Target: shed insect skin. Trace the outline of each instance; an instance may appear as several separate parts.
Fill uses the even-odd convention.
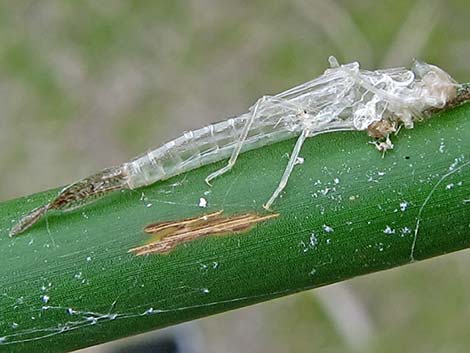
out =
[[[33,210],[18,221],[10,231],[10,236],[18,235],[40,220],[49,210],[70,211],[90,203],[114,191],[126,189],[136,189],[229,157],[227,165],[207,176],[206,181],[209,185],[216,178],[231,170],[240,153],[292,138],[298,138],[281,180],[264,207],[269,209],[285,187],[295,165],[304,141],[308,138],[321,134],[338,131],[365,131],[379,139],[375,144],[376,148],[383,152],[394,147],[389,136],[402,125],[406,128],[412,128],[415,122],[424,118],[430,111],[444,109],[448,103],[459,101],[458,91],[468,100],[470,90],[463,90],[448,74],[438,67],[415,61],[412,70],[399,68],[371,71],[360,69],[358,62],[340,65],[334,57],[329,57],[330,68],[317,78],[273,96],[263,96],[244,114],[192,131],[117,167],[107,169],[67,186],[50,202]]]
[[[120,190],[126,188],[126,180],[125,176],[120,168],[109,168],[89,177],[85,178],[70,185],[61,190],[57,197],[47,204],[34,209],[20,220],[10,231],[10,236],[14,236],[23,232],[34,224],[43,217],[50,210],[57,210],[66,212],[71,211],[91,203],[113,191]]]

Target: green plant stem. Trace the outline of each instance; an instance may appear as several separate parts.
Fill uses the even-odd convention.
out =
[[[136,256],[127,252],[131,248],[144,244],[149,238],[143,232],[144,226],[157,221],[178,220],[220,210],[229,215],[249,212],[265,214],[262,207],[277,185],[295,141],[291,140],[243,154],[232,171],[214,181],[214,187],[208,188],[203,179],[225,162],[209,165],[141,190],[118,193],[89,206],[67,214],[52,213],[23,235],[12,239],[6,236],[14,221],[27,212],[51,198],[57,190],[42,193],[0,204],[0,352],[64,352],[206,316],[377,271],[467,248],[470,242],[470,104],[434,116],[411,130],[403,130],[394,138],[395,148],[384,157],[368,143],[369,139],[364,133],[333,133],[309,139],[300,154],[306,162],[296,167],[285,191],[272,207],[280,217],[259,224],[247,233],[202,238],[182,245],[167,255]],[[200,197],[207,199],[208,208],[199,207]]]

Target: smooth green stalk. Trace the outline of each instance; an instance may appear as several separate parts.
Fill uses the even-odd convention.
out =
[[[0,204],[0,352],[65,352],[248,305],[373,272],[467,248],[470,244],[470,104],[439,114],[394,138],[395,148],[384,157],[370,145],[366,133],[333,133],[309,139],[302,150],[303,164],[296,167],[285,191],[272,207],[280,216],[259,224],[246,233],[202,238],[182,245],[167,255],[134,256],[128,249],[144,244],[149,238],[143,232],[144,226],[157,221],[178,220],[220,210],[227,216],[247,213],[266,214],[262,207],[277,185],[295,140],[291,140],[242,154],[232,171],[214,181],[211,189],[203,182],[206,176],[222,166],[224,162],[207,166],[138,191],[118,193],[89,206],[67,214],[50,214],[22,236],[9,239],[8,230],[19,217],[54,196],[55,190]],[[200,208],[200,197],[208,201],[208,208]]]

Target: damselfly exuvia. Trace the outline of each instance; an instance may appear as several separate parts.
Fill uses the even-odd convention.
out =
[[[207,176],[207,184],[233,167],[240,153],[294,137],[298,138],[279,184],[264,206],[268,210],[285,187],[298,158],[302,145],[306,138],[329,132],[363,130],[376,139],[376,147],[383,151],[394,147],[388,135],[395,133],[401,124],[406,128],[413,128],[414,122],[426,116],[429,110],[442,108],[458,98],[459,85],[443,70],[435,66],[415,61],[412,69],[398,68],[370,71],[361,69],[358,62],[340,65],[334,57],[329,57],[330,68],[317,78],[272,96],[262,96],[245,114],[186,133],[156,149],[147,152],[120,166],[109,168],[67,186],[52,201],[33,210],[17,222],[10,231],[11,236],[21,233],[34,224],[50,210],[69,211],[94,201],[112,191],[139,188],[229,157],[227,165]]]

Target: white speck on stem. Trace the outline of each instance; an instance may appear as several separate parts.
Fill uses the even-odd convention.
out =
[[[408,227],[407,228],[406,226],[402,228],[401,231],[401,235],[404,236],[408,234],[411,234],[412,230]]]
[[[400,204],[400,209],[402,212],[406,211],[409,205],[410,204],[406,201],[402,201]]]
[[[299,245],[302,249],[302,252],[306,253],[308,250],[308,248],[304,241],[300,241]]]
[[[202,196],[199,200],[199,202],[198,206],[202,208],[206,208],[207,206],[207,200],[204,198]]]
[[[439,152],[442,153],[444,153],[446,145],[445,144],[442,140],[439,147]]]
[[[303,157],[297,157],[296,162],[295,160],[295,165],[299,165],[303,164],[305,160],[304,159]]]
[[[316,236],[315,232],[312,232],[310,236],[309,243],[312,248],[313,248],[318,244],[318,240]]]

